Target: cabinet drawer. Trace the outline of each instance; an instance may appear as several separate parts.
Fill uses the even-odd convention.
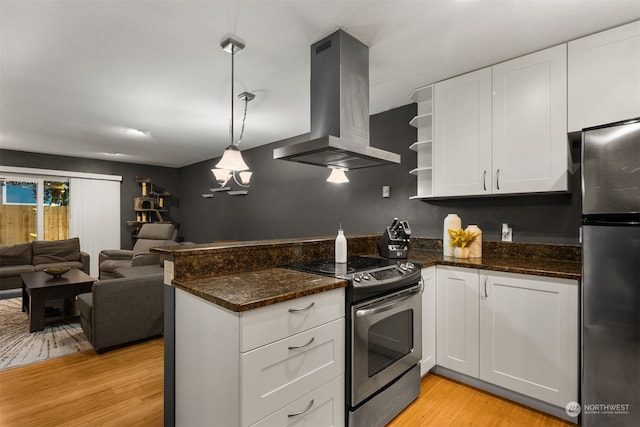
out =
[[[344,373],[345,329],[344,317],[334,321],[242,354],[241,358],[242,408],[242,425],[249,425],[279,410],[332,379]]]
[[[241,333],[240,352],[245,352],[303,331],[345,316],[344,301],[344,289],[333,290],[299,298],[244,312],[241,318]]]
[[[338,427],[344,425],[345,416],[344,397],[344,376],[342,375],[295,401],[273,414],[253,425],[253,427],[279,427],[292,425],[325,426],[331,426]]]

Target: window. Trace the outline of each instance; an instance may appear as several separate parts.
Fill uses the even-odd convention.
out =
[[[0,182],[2,189],[0,203],[0,245],[9,245],[37,240],[49,240],[66,239],[69,235],[69,186],[68,181],[61,179],[47,179],[17,176],[15,177],[6,177]]]

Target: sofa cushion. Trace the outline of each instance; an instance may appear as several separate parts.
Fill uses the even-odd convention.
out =
[[[9,246],[0,247],[0,267],[27,265],[32,264],[32,252],[31,243],[22,243]]]
[[[164,275],[164,269],[158,265],[154,264],[155,265],[150,265],[135,267],[121,268],[116,271],[116,275],[119,277],[125,278],[145,276],[155,275],[157,274]]]
[[[34,272],[34,266],[30,264],[28,265],[22,265],[2,267],[0,269],[0,278],[18,276],[22,273]]]
[[[75,237],[70,239],[49,241],[36,241],[32,242],[33,256],[33,264],[54,263],[61,262],[78,261],[80,258],[80,245],[79,238]]]

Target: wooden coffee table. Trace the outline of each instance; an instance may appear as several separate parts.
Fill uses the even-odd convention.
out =
[[[91,292],[95,279],[78,269],[73,268],[59,278],[55,278],[41,271],[21,274],[22,282],[22,312],[29,312],[30,324],[30,332],[43,330],[46,323],[72,318],[78,315],[75,306],[75,296],[82,293]],[[56,299],[64,299],[64,311],[45,317],[45,302]]]

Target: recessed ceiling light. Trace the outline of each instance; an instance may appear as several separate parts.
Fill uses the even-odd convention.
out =
[[[130,128],[125,130],[125,133],[128,135],[138,137],[147,137],[151,136],[151,132],[147,130],[142,130]]]

